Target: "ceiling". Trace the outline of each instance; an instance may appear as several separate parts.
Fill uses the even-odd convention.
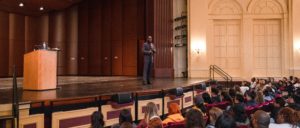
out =
[[[78,3],[83,0],[0,0],[0,10],[10,12],[26,15],[28,15],[37,16],[50,11],[57,10],[61,10],[71,6],[74,4]],[[21,2],[25,5],[23,7],[19,7],[19,3]],[[42,5],[44,8],[43,12],[42,10],[41,12],[39,9]]]

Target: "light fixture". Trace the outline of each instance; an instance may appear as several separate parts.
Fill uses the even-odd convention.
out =
[[[200,39],[193,41],[191,46],[192,52],[198,54],[198,55],[202,54],[206,52],[206,45],[204,41]]]
[[[45,10],[44,9],[44,7],[42,6],[38,9],[41,11]]]
[[[19,7],[23,7],[24,5],[21,1],[19,4]]]

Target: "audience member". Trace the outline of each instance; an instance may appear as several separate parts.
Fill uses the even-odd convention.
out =
[[[269,114],[264,111],[260,110],[258,110],[253,114],[252,119],[252,124],[253,128],[269,128],[270,121],[270,117]]]
[[[236,93],[234,88],[230,88],[229,90],[229,94],[231,97],[234,102],[235,96],[236,98]]]
[[[215,128],[215,124],[217,119],[218,119],[218,117],[222,115],[223,111],[220,109],[216,107],[214,107],[210,109],[209,112],[209,124],[205,127],[208,128]]]
[[[219,90],[216,88],[212,88],[211,91],[211,99],[213,103],[217,103],[221,102],[221,98],[219,94]]]
[[[217,120],[215,124],[216,124],[215,128],[236,128],[236,126],[235,119],[232,117],[233,116],[227,113],[225,113],[221,115]]]
[[[245,101],[244,96],[240,94],[236,94],[236,96],[234,100],[235,105],[236,104],[240,104],[244,106],[245,106]]]
[[[212,100],[210,96],[207,92],[206,92],[202,94],[202,97],[205,103],[208,104],[212,104]]]
[[[271,122],[276,122],[276,118],[279,111],[281,109],[285,106],[286,102],[285,101],[282,97],[277,97],[276,99],[275,97],[275,102],[274,102],[271,110],[271,114],[270,115],[273,121]]]
[[[171,122],[180,122],[184,121],[184,118],[181,114],[179,106],[177,103],[171,103],[168,108],[169,112],[169,113],[166,119],[164,121],[163,119],[163,124],[167,124]]]
[[[258,91],[257,93],[256,91],[256,97],[255,98],[256,104],[261,104],[265,102],[263,92],[262,91]]]
[[[118,128],[124,123],[130,123],[133,128],[137,127],[136,126],[133,122],[133,121],[131,113],[128,109],[125,109],[121,110],[121,111],[119,115],[119,123],[112,126],[112,128]]]
[[[247,85],[247,81],[243,81],[242,84],[242,86],[240,88],[243,95],[246,94],[244,93],[250,89]]]
[[[221,101],[223,102],[226,101],[224,102],[229,102],[231,105],[233,103],[232,98],[227,92],[223,91],[222,93],[221,91]]]
[[[233,116],[235,119],[237,126],[241,126],[250,125],[250,120],[249,120],[245,110],[245,107],[244,106],[240,104],[237,104],[232,107],[232,112]]]
[[[297,128],[298,122],[297,123],[298,119],[296,117],[296,113],[292,108],[286,107],[282,109],[278,112],[278,114],[276,120],[277,120],[277,124],[275,123],[271,123],[269,127],[272,128]]]
[[[94,111],[91,117],[91,127],[94,128],[104,128],[104,124],[102,112],[101,114],[99,111],[95,111],[95,113]]]
[[[203,115],[199,110],[195,109],[190,109],[186,114],[185,122],[186,128],[205,128],[205,121]]]
[[[133,128],[135,127],[131,124],[133,123],[125,122],[121,124],[120,128]]]
[[[245,94],[247,100],[246,105],[247,106],[256,106],[257,104],[255,99],[256,97],[256,93],[253,91],[247,91]]]
[[[197,95],[194,99],[194,105],[196,105],[192,108],[197,109],[199,109],[202,113],[206,113],[207,111],[207,110],[204,104],[204,101],[201,95]]]
[[[140,128],[147,128],[145,127],[152,128],[158,128],[162,127],[162,121],[159,116],[158,113],[158,109],[156,105],[152,102],[149,102],[146,107],[145,115],[143,120],[141,121],[140,122],[138,126]]]

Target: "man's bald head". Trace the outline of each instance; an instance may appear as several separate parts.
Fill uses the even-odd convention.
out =
[[[255,128],[268,128],[270,123],[270,118],[269,114],[264,111],[260,110],[258,110],[253,114],[253,118],[252,116],[253,120],[252,119],[253,126]]]

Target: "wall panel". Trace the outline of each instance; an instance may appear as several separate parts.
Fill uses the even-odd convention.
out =
[[[102,22],[102,18],[101,16],[102,12],[101,8],[102,8],[101,2],[103,1],[96,0],[92,0],[90,1],[89,2],[89,18],[88,22],[89,26],[88,35],[88,45],[89,49],[88,54],[89,62],[88,60],[89,66],[89,75],[101,75],[101,69],[102,65],[101,61],[101,38],[102,40],[101,32],[102,28],[101,26]]]
[[[33,51],[34,47],[34,45],[38,44],[37,39],[37,33],[38,25],[37,27],[38,22],[38,18],[34,17],[26,16],[25,19],[25,53],[27,53]]]
[[[173,65],[172,41],[173,35],[173,26],[172,22],[173,12],[172,6],[173,8],[173,4],[172,0],[154,0],[154,43],[156,46],[157,53],[156,53],[154,61],[154,73],[155,77],[173,77],[174,72]]]
[[[111,48],[112,32],[112,0],[103,0],[102,3],[102,30],[101,35],[102,33],[102,38],[101,47],[102,47],[101,51],[102,57],[101,55],[102,65],[102,75],[111,75],[111,67],[112,62],[111,53]]]
[[[67,32],[66,47],[67,51],[66,56],[68,58],[65,58],[67,62],[66,63],[66,74],[69,75],[77,75],[78,73],[77,66],[78,68],[78,8],[79,7],[75,6],[67,10],[67,22],[68,20],[67,28]]]
[[[8,68],[9,52],[8,50],[9,46],[8,40],[9,34],[8,35],[9,28],[9,14],[6,12],[0,11],[0,43],[0,77],[6,77],[8,74]]]
[[[89,6],[88,1],[84,1],[83,3],[79,4],[78,11],[78,75],[88,75],[88,53],[89,48],[88,45],[88,40],[89,18],[89,9],[88,11]]]
[[[23,57],[25,50],[25,18],[24,16],[11,13],[9,15],[9,76],[12,76],[13,72],[13,67],[15,64],[16,68],[16,72],[18,76],[21,76],[23,73]]]
[[[137,6],[138,0],[126,0],[126,2],[123,2],[123,47],[123,75],[130,75],[134,76],[137,75],[137,49],[138,45],[137,30],[137,14],[138,8]]]
[[[54,12],[49,15],[49,44],[50,46],[59,48],[60,50],[58,53],[58,75],[64,75],[66,72],[66,55],[67,51],[66,46],[66,31],[66,12],[62,11],[58,12]]]
[[[122,75],[123,73],[123,67],[122,44],[123,43],[122,40],[122,6],[124,1],[122,0],[112,0],[112,4],[111,27],[111,61],[111,69],[112,75]]]

